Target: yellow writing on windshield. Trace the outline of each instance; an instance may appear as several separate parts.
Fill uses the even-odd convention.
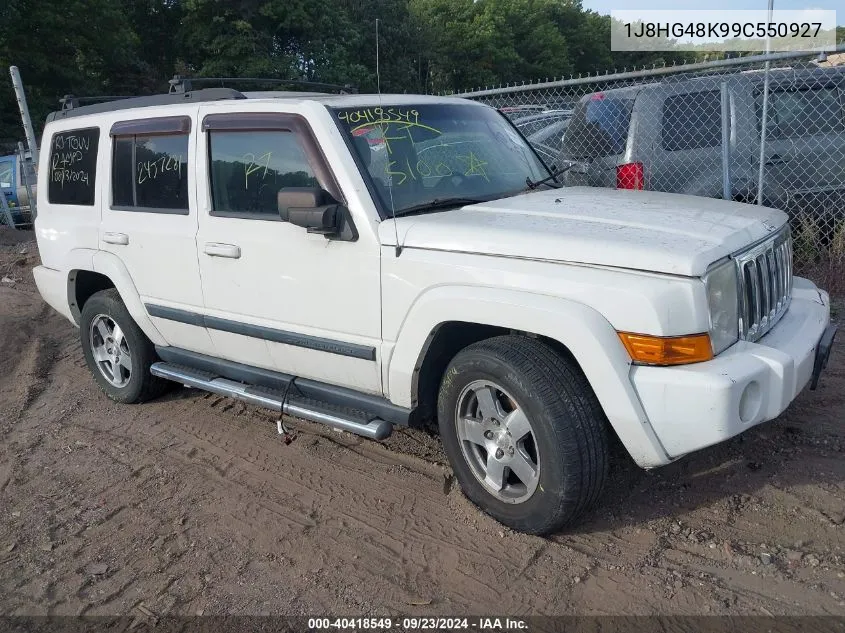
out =
[[[338,113],[338,118],[349,124],[352,133],[368,128],[383,126],[397,125],[399,130],[414,127],[428,130],[440,134],[439,130],[420,121],[420,114],[418,110],[398,107],[374,107],[344,111]]]
[[[489,163],[480,159],[471,151],[467,156],[461,155],[456,156],[457,160],[465,164],[466,168],[464,172],[464,176],[481,176],[489,182],[489,179],[484,168]]]
[[[441,161],[433,165],[425,160],[419,160],[413,163],[407,158],[400,160],[389,160],[385,165],[385,174],[391,178],[393,186],[400,186],[411,180],[417,180],[418,178],[447,177],[455,175],[465,177],[480,176],[490,183],[490,180],[485,168],[489,162],[478,157],[473,151],[466,155],[457,155],[453,158],[462,165],[454,168],[445,161]]]

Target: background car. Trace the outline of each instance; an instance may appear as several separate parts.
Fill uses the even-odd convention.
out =
[[[532,145],[548,165],[555,162],[562,148],[563,136],[573,113],[573,109],[552,109],[533,114],[521,116],[514,121],[515,125]]]
[[[730,198],[752,203],[757,197],[763,101],[764,74],[755,71],[720,77],[704,77],[640,85],[588,94],[578,102],[556,161],[559,167],[569,166],[565,179],[567,184],[664,191],[722,198],[723,194],[723,126],[727,126],[729,158]],[[842,107],[845,96],[845,68],[795,69],[778,69],[771,71],[764,170],[763,203],[791,212],[842,217],[845,180],[845,118]],[[728,120],[722,118],[721,89],[724,81],[729,93]]]
[[[31,221],[29,193],[27,189],[27,184],[34,197],[36,190],[36,174],[33,162],[28,158],[22,162],[17,154],[0,156],[0,187],[11,212],[13,223],[17,225],[29,225]],[[5,223],[5,220],[0,213],[0,223]]]

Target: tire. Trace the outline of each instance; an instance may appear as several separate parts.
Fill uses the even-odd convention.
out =
[[[464,494],[481,509],[505,525],[521,532],[540,535],[555,532],[571,525],[597,501],[607,476],[609,451],[605,416],[586,378],[576,365],[543,342],[524,336],[509,335],[492,338],[467,346],[455,356],[444,373],[438,399],[438,422],[443,445]]]
[[[150,371],[150,365],[158,360],[152,343],[145,335],[129,314],[116,289],[109,289],[95,293],[85,303],[80,318],[80,338],[86,362],[96,382],[108,397],[119,403],[140,403],[159,396],[165,392],[169,386],[168,382],[152,375]],[[112,326],[118,327],[122,335],[116,334]]]

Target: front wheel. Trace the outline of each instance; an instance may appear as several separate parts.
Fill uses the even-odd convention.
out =
[[[469,499],[500,522],[518,531],[536,534],[548,534],[571,524],[597,500],[607,474],[608,450],[604,414],[580,368],[545,343],[525,336],[502,336],[475,343],[458,353],[447,368],[441,383],[438,405],[438,420],[443,444],[460,486]]]

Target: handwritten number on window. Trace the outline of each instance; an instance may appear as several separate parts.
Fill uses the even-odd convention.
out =
[[[139,162],[137,168],[137,183],[141,184],[148,180],[154,180],[159,176],[171,171],[175,172],[181,176],[181,165],[184,163],[182,155],[174,156],[164,155],[159,158],[151,161]]]
[[[269,151],[256,158],[256,154],[252,153],[244,154],[243,158],[245,171],[245,189],[249,190],[249,176],[263,169],[263,172],[260,177],[263,181],[267,174],[272,156],[272,152]]]

